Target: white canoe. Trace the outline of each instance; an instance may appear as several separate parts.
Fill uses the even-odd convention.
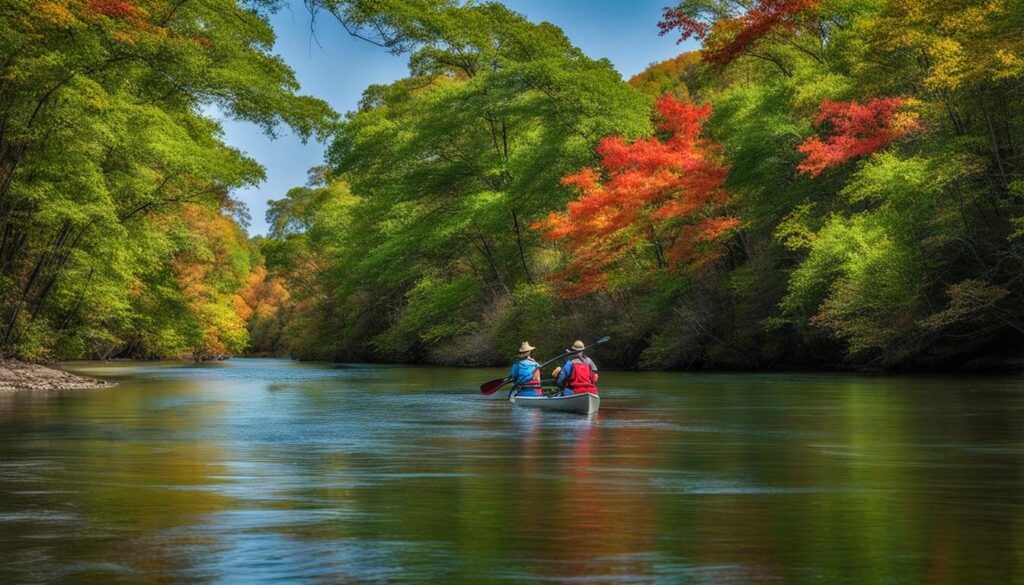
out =
[[[515,396],[510,400],[517,406],[538,408],[563,412],[568,412],[580,414],[590,414],[595,412],[599,409],[600,399],[598,395],[583,393],[567,396],[546,397],[526,396]]]

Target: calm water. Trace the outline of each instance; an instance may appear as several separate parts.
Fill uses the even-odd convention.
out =
[[[725,375],[606,373],[601,412],[588,417],[517,409],[502,399],[481,397],[474,388],[500,371],[400,367],[307,365],[274,360],[238,360],[217,364],[76,364],[73,369],[121,382],[118,388],[48,395],[0,394],[0,583],[476,583],[945,584],[1024,583],[1024,379],[879,378],[823,375]]]

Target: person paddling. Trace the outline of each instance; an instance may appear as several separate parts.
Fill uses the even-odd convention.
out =
[[[540,364],[532,358],[532,350],[537,349],[524,340],[519,348],[517,361],[511,367],[509,377],[514,385],[510,395],[521,396],[541,396]]]
[[[573,343],[571,350],[566,350],[568,354],[566,362],[561,368],[556,368],[552,375],[556,377],[558,385],[564,388],[562,395],[567,396],[579,393],[588,393],[597,395],[598,391],[595,384],[598,379],[597,366],[591,359],[584,354],[585,345],[580,339]]]

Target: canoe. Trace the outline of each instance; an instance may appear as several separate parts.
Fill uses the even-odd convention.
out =
[[[528,407],[581,414],[591,414],[599,410],[600,400],[598,395],[584,393],[567,396],[544,397],[528,396],[515,396],[511,400],[516,406]]]

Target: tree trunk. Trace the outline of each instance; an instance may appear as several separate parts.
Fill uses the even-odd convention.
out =
[[[532,285],[534,282],[525,255],[517,213],[512,209],[512,215],[517,246],[519,255],[527,281]]]

